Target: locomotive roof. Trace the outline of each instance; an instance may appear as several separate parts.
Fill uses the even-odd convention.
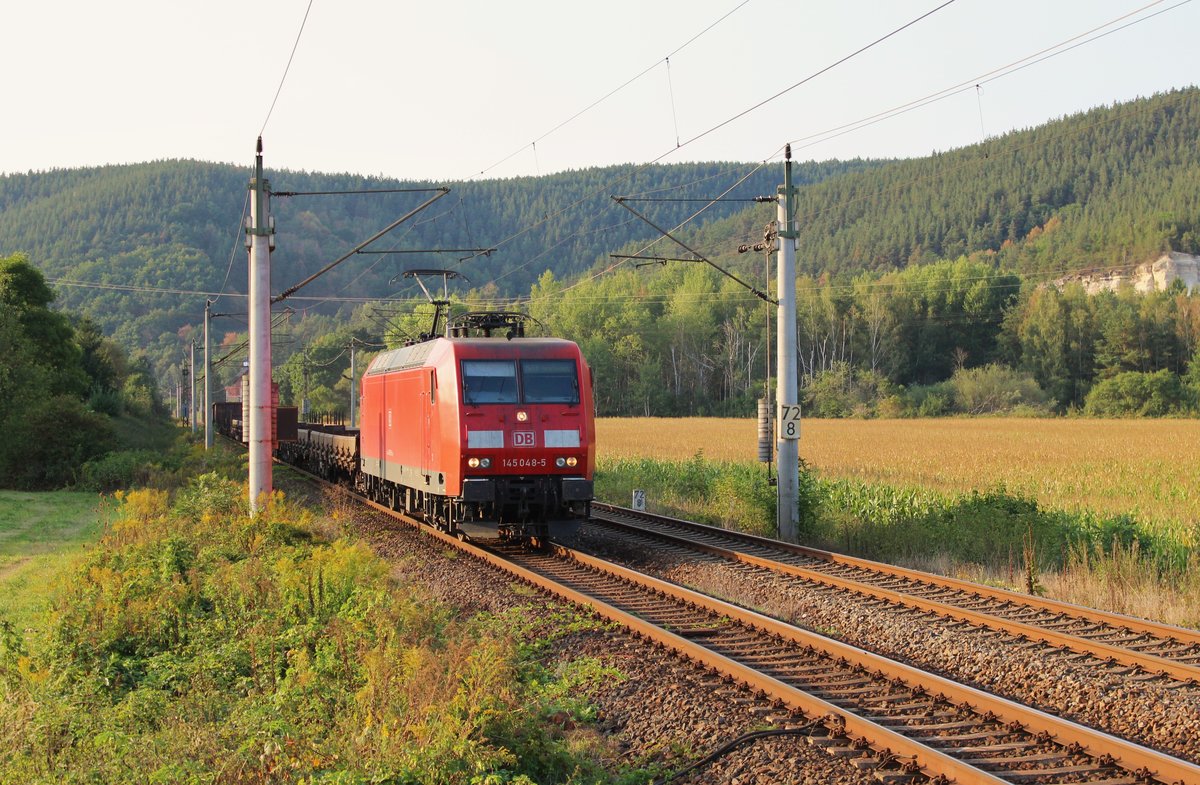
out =
[[[504,337],[439,338],[387,351],[379,354],[372,361],[366,373],[375,374],[424,366],[432,354],[440,346],[450,347],[451,352],[461,348],[488,350],[494,351],[502,347],[507,350],[499,354],[501,358],[520,357],[522,347],[543,349],[553,347],[575,346],[574,342],[559,338],[518,338],[510,340]]]

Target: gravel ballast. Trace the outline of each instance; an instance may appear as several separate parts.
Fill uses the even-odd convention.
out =
[[[1200,688],[1118,666],[1106,665],[1069,651],[1018,641],[1007,634],[981,631],[968,625],[910,609],[899,608],[833,588],[804,586],[800,581],[755,567],[713,559],[694,557],[611,536],[595,528],[579,534],[579,546],[639,570],[749,608],[818,633],[1171,754],[1200,764]]]
[[[631,634],[608,626],[597,626],[554,639],[547,660],[551,662],[590,657],[618,670],[624,677],[603,682],[589,697],[600,718],[590,730],[602,734],[614,753],[613,769],[618,765],[662,766],[667,772],[677,771],[745,733],[771,727],[803,728],[810,720],[792,715],[753,695],[750,691]],[[505,573],[384,516],[359,513],[350,528],[369,543],[379,555],[395,564],[394,576],[400,583],[417,585],[428,595],[455,608],[463,617],[479,613],[498,614],[518,609],[532,620],[541,614],[548,618],[561,603],[533,591]],[[868,770],[858,768],[850,759],[832,757],[807,743],[801,735],[755,740],[673,782],[684,783],[728,783],[732,785],[793,785],[842,784],[877,782]]]

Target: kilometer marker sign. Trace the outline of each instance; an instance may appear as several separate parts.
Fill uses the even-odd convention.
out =
[[[785,440],[799,440],[800,434],[801,407],[797,404],[780,404],[778,417],[779,431],[779,438]]]

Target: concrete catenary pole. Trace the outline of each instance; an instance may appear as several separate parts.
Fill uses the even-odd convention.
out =
[[[349,427],[353,428],[357,427],[357,386],[356,363],[356,339],[352,338],[350,345],[350,404]]]
[[[196,435],[196,341],[188,341],[187,372],[187,422],[192,430],[192,436]]]
[[[788,144],[785,154],[784,185],[780,188],[777,215],[779,227],[779,246],[777,268],[777,292],[779,304],[777,311],[777,428],[778,491],[777,518],[779,538],[787,542],[797,542],[799,534],[799,451],[800,413],[798,399],[796,300],[795,237],[791,151]]]
[[[308,354],[306,348],[303,358],[303,383],[301,405],[301,420],[304,422],[310,422],[309,382],[310,376],[310,370]]]
[[[269,183],[263,176],[262,140],[258,137],[254,176],[248,187],[252,193],[250,222],[247,232],[249,243],[249,432],[249,505],[252,516],[257,513],[273,489],[272,467],[271,314],[270,275],[270,252],[274,241],[269,210]]]
[[[212,393],[211,376],[212,371],[210,355],[210,325],[212,300],[206,300],[204,316],[204,350],[203,354],[204,372],[204,392],[203,396],[204,408],[203,418],[205,425],[205,450],[211,450],[213,445],[213,434],[211,418],[212,412],[212,402],[211,397]]]
[[[182,425],[187,426],[190,416],[188,409],[188,399],[189,375],[190,373],[186,356],[181,359],[180,366],[180,380],[178,389],[179,407],[179,418]]]

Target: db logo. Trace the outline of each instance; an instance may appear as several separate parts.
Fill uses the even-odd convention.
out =
[[[513,432],[513,447],[535,447],[535,432]]]

